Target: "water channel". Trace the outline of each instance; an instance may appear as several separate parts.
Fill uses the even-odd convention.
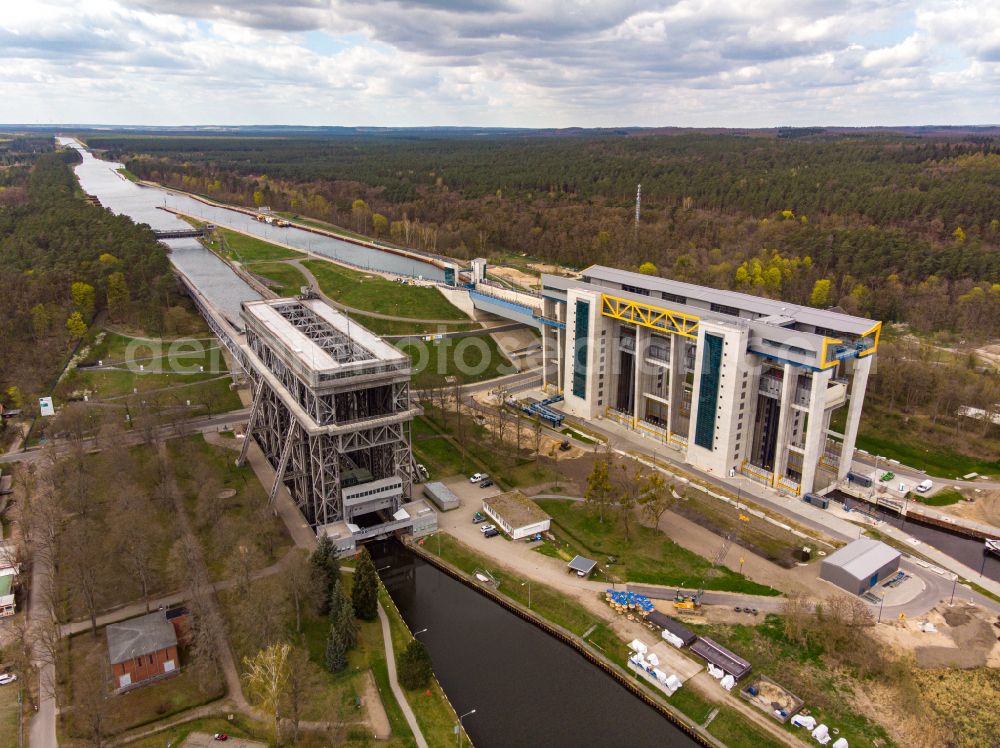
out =
[[[433,264],[295,228],[279,228],[256,221],[253,217],[235,210],[211,206],[189,197],[158,188],[136,185],[117,172],[121,164],[98,159],[73,138],[58,138],[59,143],[77,149],[84,161],[74,169],[82,187],[87,193],[97,196],[108,209],[160,230],[191,228],[186,222],[162,208],[166,207],[183,211],[207,222],[225,225],[268,241],[275,241],[362,268],[434,280],[444,280],[444,271]],[[208,298],[234,322],[238,320],[240,302],[260,297],[223,262],[194,239],[175,239],[164,242],[171,248],[171,259],[175,266],[187,275]]]
[[[431,654],[435,673],[459,714],[476,710],[463,724],[477,748],[516,746],[653,746],[687,748],[698,744],[660,714],[620,686],[616,681],[569,647],[424,561],[393,540],[369,546],[386,587],[412,631],[427,630],[419,635]]]

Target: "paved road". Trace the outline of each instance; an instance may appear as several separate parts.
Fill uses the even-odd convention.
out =
[[[39,698],[38,709],[31,719],[29,727],[29,744],[37,748],[55,748],[57,744],[55,689],[55,667],[43,653],[41,646],[36,641],[34,645],[33,662],[39,673]],[[29,622],[32,626],[50,613],[41,602],[42,591],[49,582],[50,566],[42,554],[37,554],[32,570],[30,594],[27,614]]]
[[[177,434],[179,428],[188,433],[211,432],[245,421],[249,418],[250,409],[240,409],[213,416],[199,417],[177,424],[162,426],[156,430],[159,439],[169,438]],[[0,463],[33,462],[42,458],[48,452],[42,448],[34,448],[21,452],[13,452],[0,455]],[[115,445],[116,448],[138,444],[146,441],[145,435],[138,430],[127,434],[123,440]],[[84,447],[89,450],[104,448],[96,439],[84,439]],[[67,441],[57,439],[54,443],[58,451],[68,445]]]
[[[429,748],[425,739],[410,705],[398,682],[395,659],[391,635],[391,630],[388,618],[380,602],[378,612],[382,630],[388,673],[391,689],[403,712],[409,726],[414,735],[418,748]]]

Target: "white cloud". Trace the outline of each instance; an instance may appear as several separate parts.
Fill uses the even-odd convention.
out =
[[[1000,5],[993,0],[850,0],[836,5],[822,0],[595,0],[573,3],[562,0],[288,0],[38,0],[16,4],[0,16],[0,121],[156,124],[309,124],[566,126],[663,125],[714,126],[765,126],[785,124],[872,124],[997,122],[1000,118]]]

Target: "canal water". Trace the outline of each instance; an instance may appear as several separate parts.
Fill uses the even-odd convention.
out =
[[[412,631],[428,630],[418,635],[430,652],[435,674],[459,714],[477,710],[462,722],[477,748],[505,748],[509,746],[615,746],[685,748],[699,745],[659,713],[621,687],[614,679],[564,644],[421,559],[393,540],[369,546],[385,585]]]
[[[279,241],[291,247],[309,251],[361,268],[440,281],[444,281],[444,270],[429,263],[292,227],[280,228],[256,221],[252,216],[230,209],[211,206],[189,197],[158,188],[135,185],[116,172],[121,164],[97,159],[72,138],[58,138],[59,142],[77,149],[85,159],[76,171],[84,190],[99,197],[104,205],[117,213],[125,213],[138,222],[144,222],[155,228],[190,228],[187,224],[161,208],[166,207],[182,211],[210,223],[222,224],[268,241]]]

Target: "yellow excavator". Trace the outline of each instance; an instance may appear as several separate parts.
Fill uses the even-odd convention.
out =
[[[699,590],[693,594],[686,594],[679,590],[675,593],[674,604],[675,609],[680,612],[696,610],[701,607],[701,602],[704,590]]]

